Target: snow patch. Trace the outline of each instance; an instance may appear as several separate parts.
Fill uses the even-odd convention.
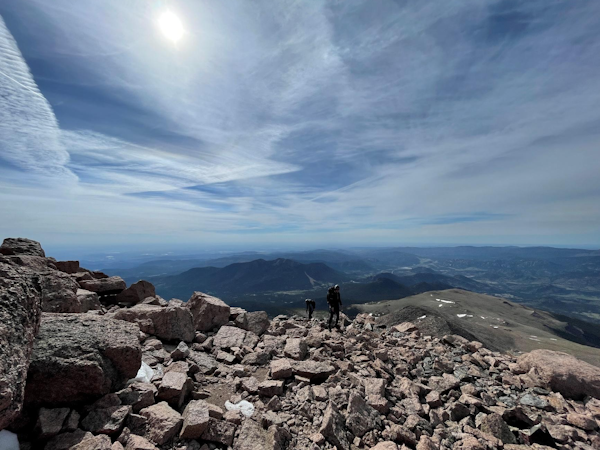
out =
[[[426,318],[426,315],[424,315],[420,317],[417,319],[422,319]]]
[[[243,400],[235,404],[234,404],[229,401],[225,401],[225,407],[228,411],[235,410],[240,410],[243,415],[247,417],[251,417],[254,412],[254,408],[253,404],[245,400]]]
[[[436,301],[444,303],[453,304],[456,302],[442,299],[436,299]]]
[[[462,318],[466,317],[468,315],[466,314],[457,314],[457,317]]]
[[[141,366],[137,373],[136,377],[128,381],[128,384],[135,382],[150,383],[154,375],[154,370],[148,365],[142,361]]]

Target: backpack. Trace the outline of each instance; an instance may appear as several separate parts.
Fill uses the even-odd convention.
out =
[[[335,289],[333,286],[328,289],[327,298],[327,303],[329,304],[336,303],[336,298]]]

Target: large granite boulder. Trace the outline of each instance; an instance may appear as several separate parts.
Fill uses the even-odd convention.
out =
[[[251,331],[259,336],[263,334],[270,326],[270,322],[267,313],[264,311],[258,311],[254,312],[244,312],[236,316],[235,321],[236,325],[241,328],[245,330]]]
[[[230,307],[220,299],[200,292],[195,292],[186,304],[193,315],[195,328],[199,331],[208,331],[228,323],[230,314]]]
[[[22,238],[5,238],[0,248],[0,254],[7,255],[27,255],[45,257],[46,255],[39,242],[33,240]]]
[[[190,311],[187,307],[176,304],[170,304],[166,307],[148,304],[138,304],[130,308],[123,308],[110,315],[113,318],[139,324],[142,331],[162,339],[192,342],[195,336],[195,332],[192,315]]]
[[[529,376],[541,386],[560,393],[567,398],[580,399],[587,395],[600,399],[600,368],[593,366],[566,353],[540,349],[521,355],[517,361],[522,371],[527,372]]]
[[[35,337],[38,332],[41,316],[42,292],[38,276],[31,272],[0,261],[0,429],[6,428],[21,411],[24,399],[26,377],[30,362]]]
[[[125,381],[135,377],[141,364],[141,348],[139,342],[139,327],[133,324],[100,316],[77,314],[59,314],[43,313],[39,334],[35,340],[31,362],[27,378],[25,398],[27,403],[57,405],[88,401],[120,388]]]
[[[119,303],[136,304],[141,302],[145,299],[149,297],[155,297],[156,293],[155,288],[150,282],[144,280],[140,280],[121,292],[121,293],[117,295],[116,300]]]

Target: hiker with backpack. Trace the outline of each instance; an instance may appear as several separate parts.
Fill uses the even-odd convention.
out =
[[[316,307],[316,303],[314,300],[310,299],[307,299],[305,300],[306,304],[306,309],[308,313],[308,319],[311,320],[312,318],[312,314]]]
[[[338,327],[340,308],[342,304],[340,293],[340,288],[338,284],[328,289],[327,298],[327,302],[329,306],[329,318],[328,325],[329,331],[331,331],[332,325],[332,321],[334,314],[336,318],[334,327]]]

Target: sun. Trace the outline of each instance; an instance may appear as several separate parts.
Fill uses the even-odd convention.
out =
[[[159,27],[164,36],[168,39],[175,43],[179,41],[182,37],[184,33],[183,25],[178,16],[170,11],[166,11],[159,17],[158,22]]]

